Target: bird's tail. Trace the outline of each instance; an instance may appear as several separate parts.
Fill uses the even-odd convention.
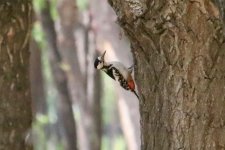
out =
[[[131,91],[135,94],[138,99],[139,99],[139,97],[135,90]]]

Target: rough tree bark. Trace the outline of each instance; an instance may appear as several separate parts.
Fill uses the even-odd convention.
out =
[[[118,21],[131,42],[131,47],[135,61],[135,74],[140,96],[141,130],[142,134],[141,139],[141,149],[145,150],[204,149],[213,150],[225,148],[225,85],[225,52],[224,11],[224,2],[220,0],[185,0],[181,1],[175,0],[108,0],[118,15]]]
[[[32,113],[31,112],[31,100],[29,86],[29,74],[28,70],[29,58],[29,41],[31,25],[32,9],[30,0],[17,0],[13,1],[1,1],[0,4],[0,67],[0,132],[0,149],[9,150],[20,150],[22,149],[27,150],[32,148],[26,145],[25,140],[26,134],[31,126]]]

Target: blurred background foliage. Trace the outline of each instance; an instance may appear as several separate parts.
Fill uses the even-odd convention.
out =
[[[71,138],[70,134],[75,134],[77,139],[71,139],[76,141],[78,149],[83,150],[138,150],[140,143],[138,100],[131,94],[114,84],[114,81],[103,73],[99,74],[99,71],[94,70],[93,63],[94,59],[107,48],[106,60],[121,60],[129,67],[132,63],[132,57],[129,48],[129,42],[123,35],[123,33],[116,23],[116,18],[114,13],[105,0],[49,0],[50,4],[49,11],[53,20],[57,37],[57,45],[62,56],[62,61],[59,65],[66,74],[68,82],[69,97],[71,97],[76,126],[76,132],[62,134]],[[62,127],[58,121],[59,127],[55,128],[58,119],[57,100],[60,96],[58,92],[54,78],[55,73],[52,69],[51,60],[52,55],[49,52],[46,33],[43,30],[43,26],[41,22],[41,12],[46,6],[46,0],[35,0],[33,3],[35,14],[32,33],[33,41],[31,45],[31,65],[39,65],[40,70],[31,69],[31,76],[38,76],[38,70],[41,77],[31,77],[34,116],[33,131],[33,136],[34,148],[38,150],[49,149],[70,149],[65,142],[53,137],[59,135]],[[66,21],[76,19],[75,24],[70,29],[74,36],[74,40],[75,46],[73,50],[67,51],[59,47],[68,40],[62,38],[61,31],[65,22],[65,29],[68,25]],[[71,19],[68,14],[72,9],[77,14]],[[60,18],[59,12],[67,14],[68,18]],[[60,130],[53,134],[49,134],[56,130]],[[73,2],[76,7],[70,7]],[[40,63],[37,62],[39,58]]]

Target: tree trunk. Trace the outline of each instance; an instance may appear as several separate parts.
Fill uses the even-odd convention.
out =
[[[47,43],[48,56],[51,67],[52,75],[53,73],[54,82],[56,86],[58,95],[53,101],[49,99],[48,102],[48,107],[49,115],[51,118],[50,114],[53,109],[54,109],[57,116],[56,118],[57,120],[50,123],[51,126],[50,133],[51,134],[49,140],[51,140],[51,136],[57,140],[53,140],[53,149],[59,148],[59,144],[63,149],[68,150],[77,150],[77,144],[75,122],[72,107],[72,102],[68,87],[68,78],[66,73],[66,69],[64,65],[63,58],[60,53],[57,41],[57,35],[55,29],[54,22],[51,16],[50,11],[50,2],[49,0],[45,0],[43,4],[43,6],[40,12],[40,16],[43,30],[45,34]]]
[[[31,109],[31,101],[29,85],[29,74],[28,70],[29,58],[29,43],[32,12],[31,0],[15,0],[13,1],[1,1],[0,4],[0,64],[0,132],[0,149],[9,150],[27,150],[32,148],[26,144],[25,140],[29,129],[30,129],[32,116]]]
[[[170,0],[166,1],[162,0],[151,1],[137,0],[108,0],[118,15],[118,21],[120,25],[124,30],[131,42],[131,47],[135,61],[135,74],[140,96],[140,105],[142,141],[140,149],[144,150],[205,149],[212,150],[225,149],[225,88],[225,80],[224,76],[225,70],[225,46],[224,41],[225,30],[223,22],[224,14],[224,2],[219,1],[201,0],[178,1]]]
[[[33,118],[35,118],[35,115],[40,114],[45,114],[47,113],[46,104],[47,106],[46,101],[45,96],[46,98],[44,86],[43,69],[41,63],[41,51],[36,41],[32,39],[30,42],[30,51],[31,49],[30,58],[30,70],[29,68],[30,74],[30,82],[31,88],[32,106],[32,110]]]
[[[83,15],[84,18],[76,20],[76,26],[70,26],[70,30],[67,25],[67,28],[73,34],[75,28],[76,37],[70,38],[69,35],[65,41],[76,41],[76,47],[69,50],[74,53],[69,53],[65,58],[70,61],[71,68],[70,72],[71,78],[71,92],[74,98],[75,103],[79,106],[79,113],[80,117],[76,117],[77,121],[78,134],[79,138],[78,141],[79,145],[79,149],[84,150],[101,150],[101,133],[102,129],[101,104],[101,85],[100,74],[94,69],[93,64],[94,59],[97,57],[96,50],[96,36],[94,31],[92,27],[92,16],[89,12],[89,9],[84,12],[78,12],[74,7],[74,0],[63,0],[63,2],[68,2],[64,5],[59,3],[59,9],[61,12],[61,26],[65,28],[65,23],[66,21],[68,26],[75,15]],[[65,46],[62,46],[65,54]]]

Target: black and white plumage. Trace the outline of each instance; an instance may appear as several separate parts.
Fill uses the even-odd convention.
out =
[[[137,97],[139,100],[139,97],[136,92],[135,90],[135,86],[134,81],[131,74],[132,72],[132,67],[128,68],[125,67],[122,63],[113,61],[114,62],[106,62],[105,63],[104,58],[106,51],[105,51],[102,56],[100,56],[95,60],[94,65],[95,68],[103,71],[113,79],[119,83],[124,89],[132,91]]]

